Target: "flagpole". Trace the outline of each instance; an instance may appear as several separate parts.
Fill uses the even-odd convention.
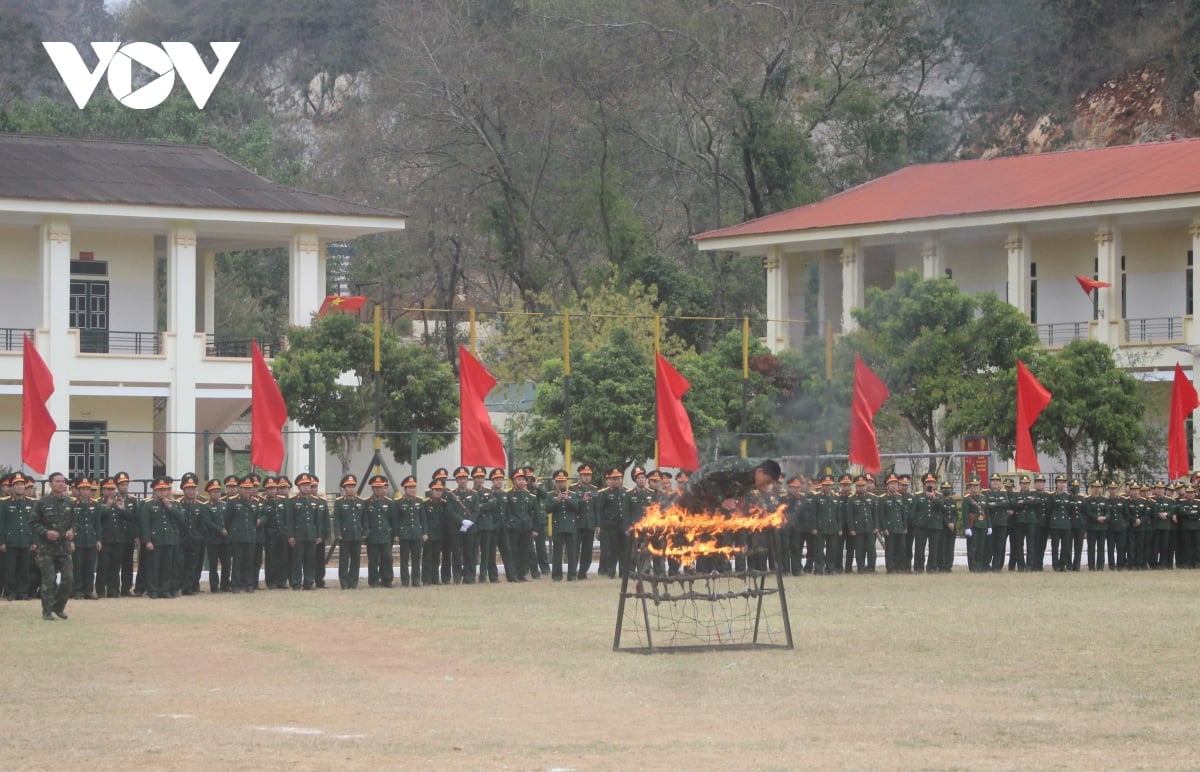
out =
[[[750,328],[748,316],[744,316],[742,328],[742,401],[740,455],[743,459],[748,456],[748,404],[749,382],[749,338]]]
[[[375,386],[375,429],[373,443],[374,448],[373,467],[373,475],[381,474],[381,432],[382,428],[381,419],[382,392],[381,373],[381,309],[378,303],[374,306],[373,319],[373,338],[374,354],[373,363]]]
[[[571,369],[570,354],[570,335],[569,312],[563,311],[563,349],[564,371],[564,420],[563,424],[564,440],[564,464],[569,478],[571,473],[572,461],[572,438],[570,388]]]
[[[657,373],[657,358],[660,354],[661,340],[661,315],[656,314],[654,318],[654,346],[656,369]],[[655,469],[660,466],[660,449],[658,435],[658,431],[659,427],[656,426],[654,448]],[[659,398],[657,376],[655,382],[656,423],[657,425],[657,407]]]

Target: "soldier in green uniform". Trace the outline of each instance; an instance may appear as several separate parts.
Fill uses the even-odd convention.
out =
[[[577,469],[578,481],[573,488],[581,497],[581,507],[577,529],[578,556],[577,561],[577,579],[586,580],[592,563],[595,541],[595,534],[597,526],[594,509],[594,503],[599,490],[593,482],[594,470],[590,464],[581,464]]]
[[[936,550],[935,543],[940,537],[942,528],[941,505],[937,491],[937,478],[931,473],[926,473],[922,479],[923,491],[914,497],[913,526],[915,530],[913,573],[936,572],[937,567]],[[929,550],[927,558],[926,553],[927,546]]]
[[[429,548],[429,531],[430,525],[427,520],[428,509],[423,501],[417,494],[417,482],[411,474],[402,481],[402,497],[395,502],[395,522],[394,529],[399,539],[401,564],[400,573],[402,586],[409,586],[409,570],[411,566],[411,586],[419,587],[422,582],[425,562],[424,551]]]
[[[225,529],[229,535],[232,557],[232,570],[231,589],[232,593],[253,592],[257,589],[257,569],[254,565],[254,547],[261,518],[261,506],[254,496],[255,484],[249,475],[239,481],[237,498],[227,502]]]
[[[528,466],[524,468],[528,491],[534,496],[538,504],[538,510],[533,525],[530,567],[530,574],[532,578],[537,579],[543,574],[549,574],[549,548],[547,528],[548,522],[545,509],[545,503],[549,493],[539,484],[539,480],[533,468]]]
[[[615,577],[619,569],[623,573],[627,549],[626,536],[623,520],[626,507],[625,499],[628,494],[622,486],[623,472],[618,468],[612,468],[605,473],[605,488],[597,494],[594,505],[601,546],[599,572],[611,578]]]
[[[508,499],[510,492],[505,489],[507,478],[503,470],[497,468],[492,470],[489,479],[492,484],[492,492],[495,510],[494,518],[496,533],[497,548],[503,565],[505,569],[505,582],[515,582],[517,578],[515,568],[514,545],[510,542],[508,524]]]
[[[463,550],[465,529],[469,529],[475,522],[463,502],[450,491],[443,480],[440,496],[445,504],[441,513],[442,524],[442,553],[440,563],[440,576],[442,584],[461,584],[463,580]]]
[[[457,508],[463,515],[463,523],[461,533],[461,570],[462,582],[466,584],[475,584],[479,562],[479,506],[481,502],[479,489],[472,487],[470,470],[461,465],[452,472],[456,488],[446,493],[452,507]]]
[[[1048,527],[1050,536],[1052,568],[1057,572],[1067,571],[1070,562],[1071,496],[1066,490],[1067,479],[1062,474],[1055,477],[1055,490],[1048,498]]]
[[[118,472],[113,478],[117,486],[117,499],[112,508],[122,525],[121,578],[120,593],[121,597],[129,597],[135,594],[134,556],[138,554],[139,566],[145,555],[141,550],[138,530],[140,526],[139,501],[129,493],[130,477],[126,472]]]
[[[204,486],[207,499],[203,520],[204,545],[211,593],[229,592],[230,566],[228,532],[225,526],[226,504],[221,495],[222,489],[220,480],[212,479]],[[236,481],[232,490],[236,494]]]
[[[972,476],[968,482],[968,490],[961,503],[964,532],[967,540],[968,568],[969,572],[982,572],[990,569],[990,561],[987,551],[987,538],[988,518],[986,510],[986,502],[982,494],[980,478]]]
[[[1026,563],[1027,570],[1033,572],[1043,571],[1044,567],[1048,536],[1047,513],[1048,493],[1045,489],[1046,479],[1044,475],[1039,473],[1034,478],[1033,501],[1028,504],[1029,509],[1033,512],[1034,516],[1028,527],[1027,540],[1029,547]]]
[[[553,538],[551,573],[552,581],[562,581],[564,556],[567,564],[566,577],[568,581],[575,581],[578,574],[577,558],[579,553],[576,541],[577,524],[583,508],[581,496],[570,490],[568,476],[565,470],[555,470],[552,477],[555,490],[546,503],[546,510],[553,529]]]
[[[785,496],[786,516],[790,533],[788,542],[791,572],[794,577],[805,573],[812,573],[814,564],[813,555],[815,539],[810,533],[812,529],[805,479],[798,475],[787,479],[787,492]],[[803,564],[806,554],[808,565]]]
[[[27,494],[32,481],[20,472],[15,472],[10,481],[10,493],[8,498],[0,504],[0,535],[6,555],[5,566],[5,590],[8,601],[25,600],[30,597],[31,583],[31,566],[35,557],[33,534],[31,524],[37,501]]]
[[[915,528],[913,524],[913,515],[915,503],[915,494],[911,488],[911,476],[907,474],[898,475],[899,498],[903,522],[905,526],[904,556],[900,563],[900,571],[904,573],[911,573],[913,565],[913,550],[915,542]]]
[[[853,494],[853,478],[848,474],[842,474],[838,480],[839,490],[835,493],[838,507],[840,530],[838,549],[837,569],[839,573],[850,573],[852,569],[854,548],[853,540],[850,536],[850,498]],[[844,562],[842,556],[844,552]]]
[[[1028,558],[1031,551],[1032,542],[1029,537],[1031,532],[1035,527],[1041,502],[1031,488],[1032,479],[1024,473],[1018,480],[1019,488],[1011,496],[1010,502],[1015,514],[1010,522],[1009,537],[1009,558],[1008,567],[1010,571],[1028,571]]]
[[[1085,510],[1086,499],[1081,492],[1081,483],[1077,480],[1072,480],[1069,484],[1071,499],[1070,511],[1071,515],[1071,549],[1068,569],[1076,572],[1080,570],[1082,563],[1082,558],[1087,522],[1087,516]]]
[[[1135,570],[1148,570],[1147,545],[1151,541],[1153,530],[1151,507],[1148,496],[1150,488],[1141,486],[1135,481],[1131,481],[1127,487],[1130,497],[1126,504],[1128,510],[1130,547],[1130,567]]]
[[[389,481],[383,474],[376,474],[367,481],[372,491],[364,506],[364,530],[366,541],[368,586],[390,588],[394,580],[392,553],[392,546],[397,536],[397,508],[400,504],[388,495]],[[401,541],[402,578],[406,587],[409,577],[406,560],[410,557]],[[415,559],[415,577],[419,582],[420,572],[420,549],[418,544]],[[411,476],[405,480],[415,494],[416,482]]]
[[[852,546],[858,574],[867,573],[867,540],[873,540],[878,532],[874,519],[874,512],[868,497],[866,476],[859,475],[854,480],[855,491],[847,500],[847,540]]]
[[[1158,480],[1155,484],[1150,500],[1152,531],[1148,534],[1149,544],[1147,551],[1147,562],[1152,570],[1157,570],[1170,567],[1170,560],[1168,547],[1171,528],[1171,518],[1173,511],[1173,503],[1166,493],[1166,484]]]
[[[949,481],[942,481],[940,488],[941,517],[940,522],[941,528],[938,543],[936,565],[939,573],[952,573],[953,567],[957,528],[959,503],[954,499],[953,486]]]
[[[626,532],[636,524],[644,515],[648,506],[656,502],[658,494],[650,487],[648,473],[640,467],[635,467],[630,475],[636,484],[627,493],[624,500],[625,508],[622,518]],[[661,572],[661,567],[655,567]]]
[[[989,519],[989,551],[990,571],[999,572],[1004,568],[1004,557],[1009,519],[1013,512],[1009,493],[1003,489],[1003,480],[999,474],[994,473],[989,480],[989,489],[985,494]]]
[[[902,501],[899,492],[899,477],[891,472],[885,479],[885,491],[877,500],[877,523],[884,542],[885,569],[887,573],[895,573],[900,569],[904,550],[905,525],[903,519]]]
[[[514,488],[507,496],[507,525],[513,560],[512,568],[517,582],[524,582],[529,577],[537,578],[541,575],[532,573],[536,570],[536,560],[532,551],[535,523],[540,519],[541,509],[538,500],[527,488],[527,479],[523,470],[518,469],[512,476]],[[506,562],[505,569],[509,574],[509,566]]]
[[[101,515],[102,505],[93,498],[94,486],[93,482],[84,476],[76,482],[75,531],[74,549],[72,555],[72,570],[73,576],[72,599],[96,599],[95,588],[95,579],[99,552],[102,547],[101,536]]]
[[[139,511],[141,522],[139,530],[146,555],[146,573],[145,596],[152,599],[178,597],[176,562],[183,516],[177,502],[172,498],[173,479],[167,476],[160,476],[153,481],[153,498],[141,504]]]
[[[444,484],[440,478],[435,477],[426,490],[422,505],[422,515],[428,539],[423,546],[421,566],[421,580],[426,585],[441,585],[441,565],[444,555],[443,543],[446,526],[444,515],[447,503],[444,498]],[[435,487],[437,491],[436,498],[434,492]]]
[[[1192,485],[1187,485],[1183,490],[1183,494],[1177,506],[1177,516],[1179,521],[1178,566],[1184,569],[1194,569],[1200,566],[1200,501],[1196,495],[1196,488]]]
[[[290,553],[283,527],[292,501],[280,491],[277,477],[268,476],[263,481],[264,494],[261,501],[262,518],[264,522],[262,530],[264,540],[263,549],[263,573],[266,589],[285,589],[289,584],[293,561],[289,559]]]
[[[315,494],[316,478],[308,473],[301,473],[295,480],[299,493],[288,510],[288,516],[283,526],[289,545],[295,548],[296,559],[291,572],[291,586],[293,590],[313,590],[316,586],[317,570],[324,571],[323,560],[318,567],[317,548],[324,550],[325,530],[328,519],[328,510],[326,502]]]
[[[813,495],[810,502],[813,510],[813,528],[811,534],[816,540],[814,571],[815,575],[830,575],[838,572],[840,567],[838,545],[838,539],[841,531],[840,514],[840,506],[833,490],[834,482],[831,475],[825,474],[820,481],[820,492]]]
[[[203,568],[204,551],[208,517],[207,505],[199,499],[199,480],[195,474],[189,472],[182,476],[180,484],[183,496],[179,503],[179,507],[182,513],[182,523],[180,529],[180,543],[176,586],[183,595],[191,595],[200,592],[199,584]]]
[[[31,528],[35,541],[38,563],[41,575],[41,590],[42,616],[44,620],[67,619],[65,609],[73,584],[71,554],[75,533],[74,529],[75,505],[67,494],[68,488],[66,478],[60,473],[56,472],[47,477],[51,492],[36,503],[31,521]]]
[[[497,548],[497,498],[489,483],[487,470],[481,466],[476,466],[472,471],[472,485],[476,496],[477,518],[475,528],[478,532],[477,578],[479,583],[497,583],[499,579],[496,560]]]
[[[1098,479],[1089,484],[1089,494],[1085,503],[1084,510],[1087,521],[1086,532],[1089,571],[1096,570],[1104,571],[1106,552],[1105,545],[1109,519],[1109,501],[1103,495],[1103,485]]]
[[[365,503],[356,493],[358,482],[354,475],[346,475],[341,480],[342,496],[335,500],[333,516],[333,536],[339,552],[338,571],[340,589],[357,589],[360,576],[361,555],[365,524],[364,517]]]
[[[112,477],[101,480],[101,524],[100,535],[101,547],[99,551],[96,584],[96,592],[99,598],[117,598],[120,593],[120,561],[123,531],[122,525],[113,508],[117,498],[117,487]]]
[[[7,596],[7,548],[5,542],[5,524],[7,503],[11,497],[11,482],[14,474],[5,474],[0,479],[0,596]]]
[[[1109,571],[1125,570],[1128,559],[1128,525],[1125,498],[1119,494],[1120,486],[1114,481],[1110,481],[1106,487],[1106,494],[1109,510],[1109,520],[1106,540]]]

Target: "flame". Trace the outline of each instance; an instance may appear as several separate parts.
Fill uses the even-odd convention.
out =
[[[632,528],[632,534],[642,539],[646,550],[652,555],[674,560],[688,566],[701,557],[718,556],[727,560],[747,551],[749,544],[722,538],[749,533],[758,533],[782,527],[785,523],[786,503],[770,510],[751,504],[739,512],[693,512],[673,504],[666,507],[656,503],[648,506],[643,516]]]

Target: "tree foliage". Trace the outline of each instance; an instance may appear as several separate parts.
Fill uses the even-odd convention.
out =
[[[374,337],[372,328],[348,314],[334,313],[314,319],[312,326],[290,328],[288,348],[274,359],[272,368],[293,420],[326,433],[327,443],[346,466],[360,439],[352,434],[370,425],[374,420],[377,391],[382,390],[381,429],[384,441],[399,462],[409,460],[411,431],[420,432],[418,450],[423,455],[448,445],[454,436],[457,408],[457,385],[451,369],[424,347],[404,344],[387,329],[381,335],[381,374],[374,374]]]

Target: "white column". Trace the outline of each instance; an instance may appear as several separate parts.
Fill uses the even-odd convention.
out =
[[[789,296],[788,275],[788,261],[780,246],[770,246],[763,263],[766,269],[767,293],[766,345],[772,353],[776,353],[788,347],[788,328],[786,319],[790,318],[788,303]]]
[[[926,236],[921,252],[922,262],[922,276],[926,279],[934,279],[945,276],[945,262],[944,249],[939,237],[935,232]]]
[[[864,251],[858,239],[848,239],[844,244],[841,255],[842,277],[842,333],[848,333],[856,330],[856,323],[851,314],[852,309],[861,308],[865,301],[864,276]]]
[[[210,251],[205,251],[202,260],[203,321],[202,330],[208,335],[213,335],[215,331],[215,272],[216,254]]]
[[[1031,249],[1023,226],[1015,226],[1010,231],[1004,245],[1007,255],[1007,271],[1008,303],[1021,311],[1027,320],[1031,318],[1030,280]]]
[[[39,230],[40,252],[40,288],[42,296],[40,326],[34,341],[39,353],[54,377],[55,390],[47,402],[48,411],[58,427],[51,440],[46,472],[67,472],[69,440],[71,374],[76,352],[75,345],[76,338],[70,334],[70,293],[71,227],[67,218],[49,217],[44,220]]]
[[[192,223],[174,223],[167,234],[167,336],[169,344],[167,349],[171,370],[170,392],[166,408],[166,465],[168,474],[177,477],[188,471],[196,471],[198,458],[197,448],[203,441],[196,434],[196,372],[204,353],[196,335],[197,285],[196,231]]]
[[[1200,306],[1200,213],[1193,215],[1193,220],[1189,228],[1189,234],[1191,238],[1191,248],[1193,257],[1192,280],[1192,287],[1193,307],[1191,323],[1186,326],[1188,332],[1187,343],[1194,347],[1200,345],[1200,310],[1196,307]],[[1197,436],[1200,437],[1200,432],[1196,432]]]
[[[1120,267],[1121,243],[1121,234],[1114,217],[1102,218],[1094,237],[1097,251],[1097,280],[1113,285],[1107,288],[1100,288],[1095,291],[1098,302],[1098,318],[1096,324],[1096,339],[1111,346],[1119,345],[1122,334],[1122,326],[1120,298],[1121,271]]]
[[[314,313],[318,310],[325,297],[324,254],[317,232],[313,229],[297,229],[293,234],[290,244],[289,265],[289,324],[296,326],[308,326]],[[284,427],[287,433],[285,442],[287,457],[285,463],[289,472],[293,476],[299,472],[306,471],[316,474],[321,480],[321,491],[327,490],[328,482],[325,478],[325,444],[322,436],[318,433],[315,444],[315,464],[309,469],[308,431],[290,419]]]

